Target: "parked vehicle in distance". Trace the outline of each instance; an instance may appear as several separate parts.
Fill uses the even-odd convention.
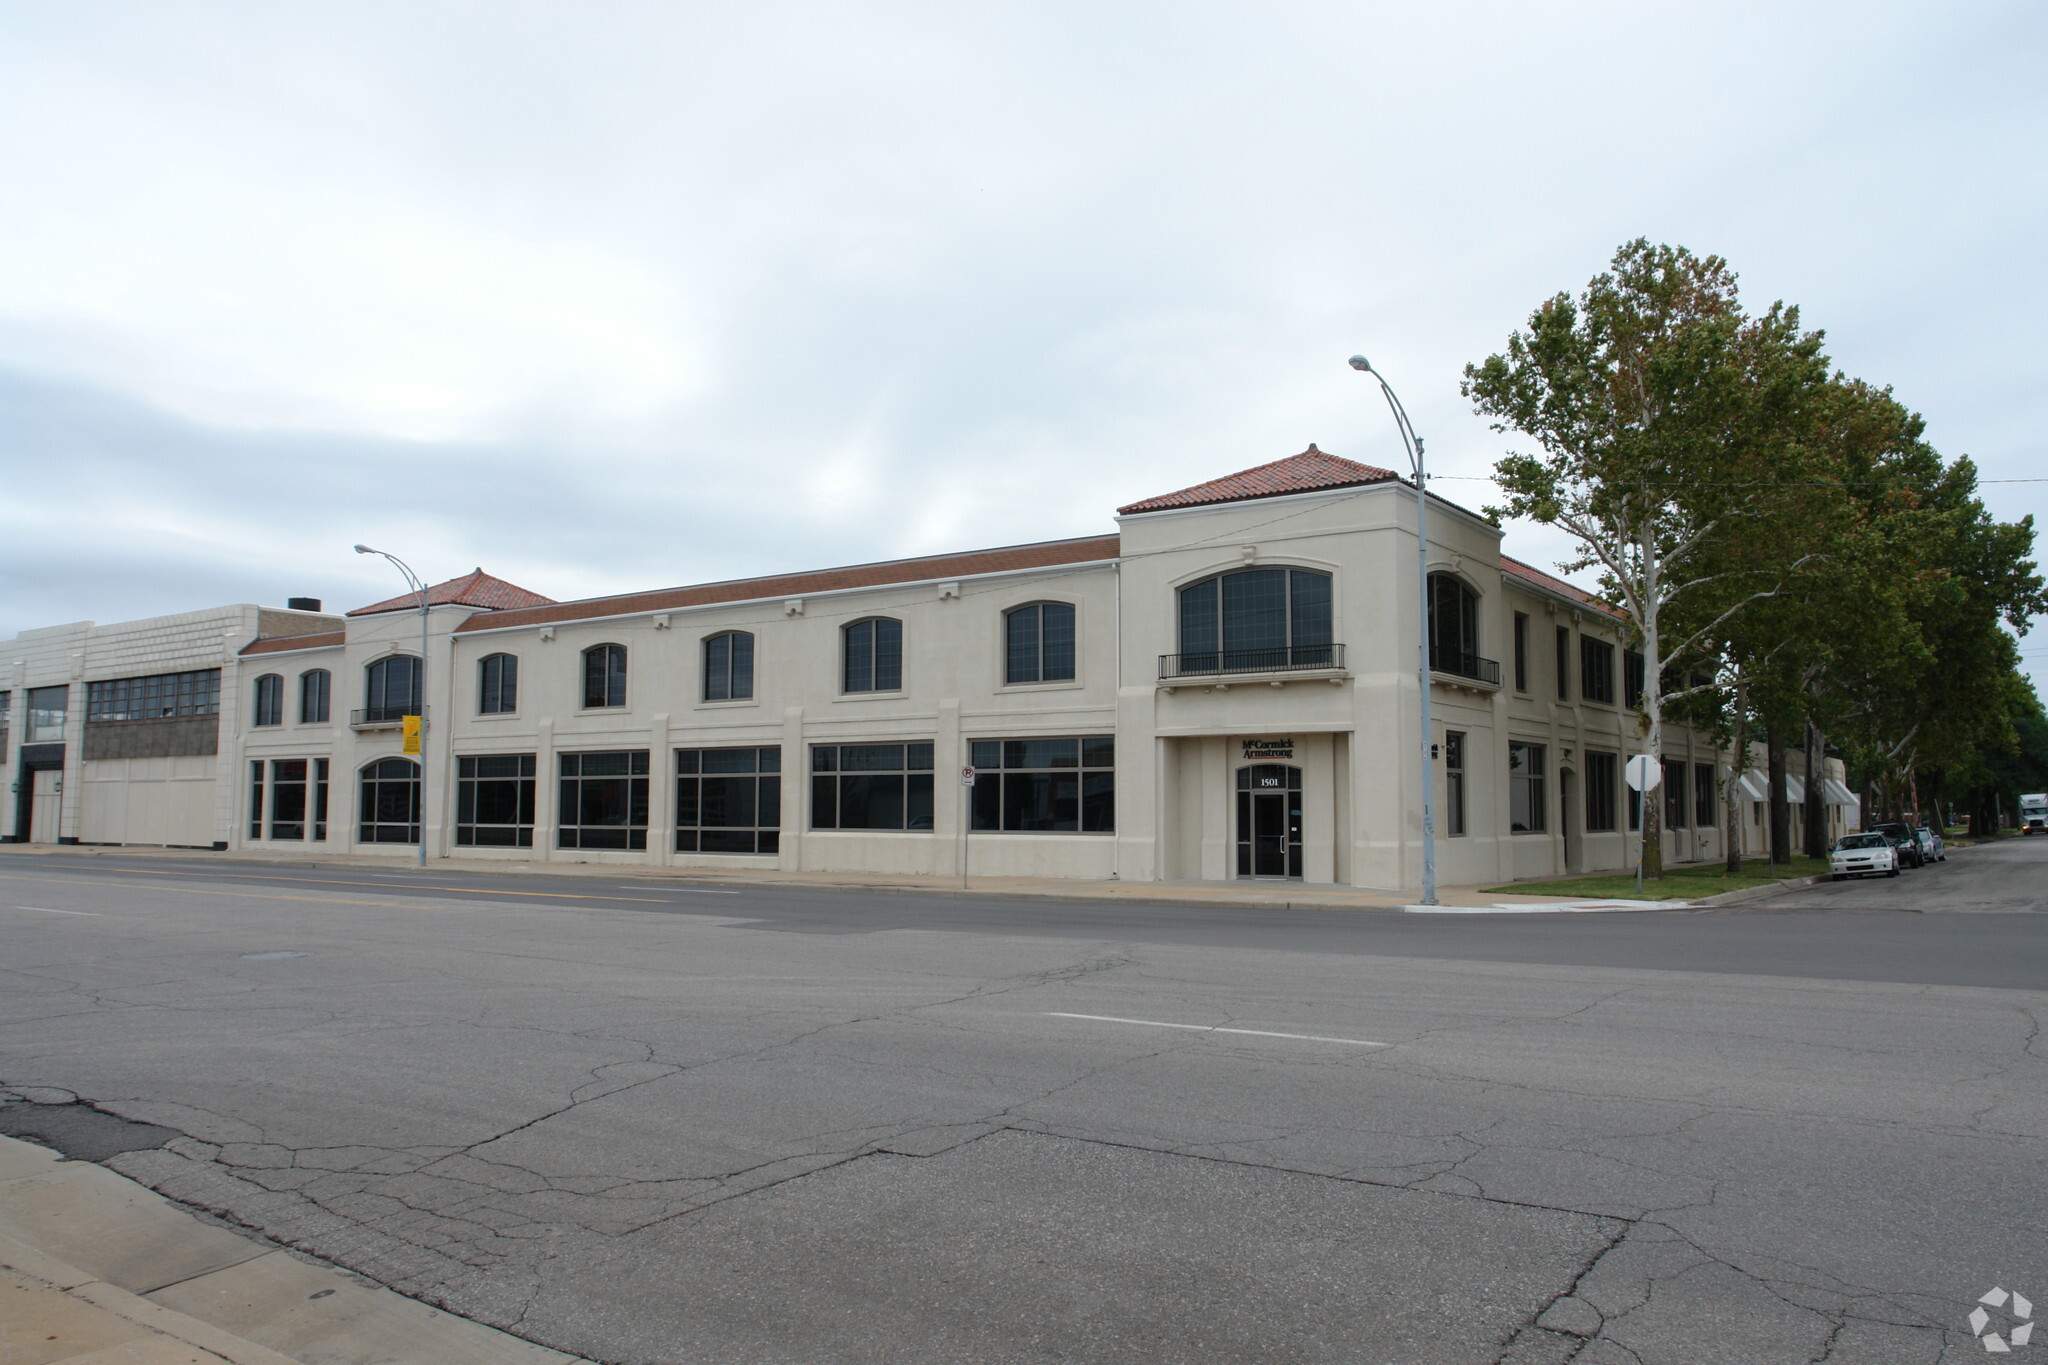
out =
[[[1902,822],[1888,822],[1870,826],[1868,832],[1879,834],[1889,839],[1900,851],[1900,866],[1918,868],[1925,864],[1917,838],[1912,828]]]
[[[1940,834],[1931,827],[1922,825],[1915,832],[1923,862],[1946,860],[1945,842]]]
[[[1894,840],[1879,831],[1845,834],[1829,852],[1831,879],[1838,881],[1853,876],[1881,874],[1894,877],[1899,876],[1902,850]]]
[[[2021,835],[2032,835],[2036,833],[2048,833],[2048,793],[2022,794],[2020,800]]]

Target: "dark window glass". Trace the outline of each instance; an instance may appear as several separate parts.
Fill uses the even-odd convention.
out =
[[[300,723],[305,724],[327,723],[330,718],[331,686],[331,674],[325,669],[308,670],[300,676]]]
[[[1509,748],[1511,832],[1541,832],[1547,828],[1547,812],[1545,782],[1545,745],[1510,743]]]
[[[1623,655],[1624,691],[1624,706],[1634,709],[1640,705],[1645,691],[1646,678],[1644,657],[1639,651],[1629,650]]]
[[[1006,648],[1005,683],[1014,684],[1072,680],[1075,676],[1075,608],[1068,603],[1040,603],[1017,608],[1007,613],[1005,620]]]
[[[1688,766],[1685,762],[1668,758],[1663,760],[1661,789],[1664,796],[1664,828],[1669,829],[1680,829],[1688,827]]]
[[[314,759],[313,808],[313,829],[312,838],[316,841],[326,841],[327,829],[330,771],[330,760],[326,758]]]
[[[26,741],[32,743],[62,741],[68,712],[68,685],[28,689],[26,697]]]
[[[303,759],[271,761],[270,829],[267,836],[274,840],[304,840],[306,836],[308,762]]]
[[[1452,574],[1436,573],[1429,576],[1430,602],[1430,656],[1431,668],[1464,676],[1477,676],[1479,597],[1469,586]]]
[[[1589,752],[1585,756],[1585,826],[1588,832],[1607,832],[1615,829],[1618,763],[1616,754]]]
[[[457,785],[456,843],[461,846],[484,847],[532,847],[533,841],[537,779],[537,758],[531,754],[457,756]]]
[[[1302,569],[1272,568],[1237,571],[1187,585],[1179,591],[1179,672],[1254,671],[1262,667],[1302,667],[1333,662],[1332,580],[1327,573]]]
[[[420,659],[409,655],[395,655],[371,663],[366,670],[366,703],[364,719],[373,722],[399,720],[406,715],[421,715],[421,676]]]
[[[87,721],[93,723],[218,714],[220,670],[211,669],[89,683]],[[58,692],[57,711],[64,710],[63,689],[37,689]],[[5,729],[5,716],[0,714],[0,731]],[[30,692],[30,705],[34,707],[36,691]]]
[[[518,660],[515,656],[500,653],[485,657],[479,664],[479,714],[509,714],[517,711]]]
[[[1447,730],[1443,747],[1445,771],[1445,828],[1448,837],[1460,837],[1467,833],[1466,816],[1465,733]]]
[[[1555,651],[1557,694],[1559,700],[1570,700],[1570,660],[1572,632],[1568,626],[1560,626],[1556,628],[1556,647]]]
[[[971,790],[972,829],[999,832],[1114,832],[1114,738],[1108,736],[973,740],[969,747],[970,759],[977,770],[975,787]]]
[[[756,854],[773,854],[779,851],[780,801],[780,748],[758,748],[677,750],[676,850],[682,852]]]
[[[1717,809],[1716,786],[1716,770],[1712,764],[1695,764],[1693,768],[1694,786],[1694,814],[1696,827],[1709,828],[1715,825]]]
[[[283,678],[276,674],[267,674],[256,678],[252,724],[256,726],[274,726],[282,724],[283,700]]]
[[[1627,788],[1628,828],[1632,832],[1641,830],[1642,793],[1633,788]]]
[[[626,649],[621,644],[603,644],[584,651],[584,708],[619,707],[626,705]]]
[[[248,837],[254,841],[262,838],[263,826],[265,775],[265,763],[261,760],[252,760],[250,764],[251,776],[251,795],[248,814],[249,818]]]
[[[704,643],[704,700],[709,701],[738,700],[754,696],[754,636],[745,632],[725,632],[707,638]]]
[[[1581,695],[1585,701],[1611,705],[1614,700],[1614,649],[1611,643],[1582,634],[1580,638],[1580,675]]]
[[[368,764],[360,771],[359,843],[417,844],[420,840],[420,766],[410,759],[388,758]]]
[[[929,831],[933,826],[932,743],[814,746],[812,753],[812,827],[819,829],[851,829]]]
[[[1513,662],[1515,691],[1528,692],[1529,616],[1518,612],[1513,615]]]
[[[559,846],[566,849],[645,849],[649,802],[649,750],[560,755]]]
[[[902,627],[899,621],[889,618],[874,618],[849,624],[843,631],[843,690],[847,692],[894,691],[902,687]]]

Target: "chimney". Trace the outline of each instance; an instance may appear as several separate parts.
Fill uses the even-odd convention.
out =
[[[291,610],[317,613],[322,611],[322,599],[307,597],[290,597],[287,602],[287,607]]]

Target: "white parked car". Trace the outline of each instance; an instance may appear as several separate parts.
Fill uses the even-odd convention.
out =
[[[1923,862],[1946,861],[1945,842],[1939,833],[1925,825],[1916,828],[1915,833],[1922,855]]]
[[[1894,877],[1900,875],[1900,860],[1898,847],[1882,833],[1869,832],[1848,834],[1842,837],[1830,852],[1830,866],[1832,878],[1838,881],[1850,876],[1881,874]]]

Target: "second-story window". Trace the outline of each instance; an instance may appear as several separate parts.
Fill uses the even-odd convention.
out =
[[[365,720],[375,722],[400,720],[404,716],[421,714],[421,672],[418,657],[407,655],[394,655],[371,663],[366,670]]]
[[[326,724],[330,720],[331,674],[326,669],[315,669],[302,673],[300,680],[300,724]]]
[[[848,692],[895,691],[902,687],[902,622],[889,618],[873,618],[849,624],[843,631],[843,691]]]
[[[748,632],[731,631],[710,636],[704,642],[704,675],[703,698],[707,701],[743,700],[754,696],[754,637]]]
[[[479,662],[479,714],[490,715],[515,713],[517,708],[518,661],[516,656],[501,653],[487,656]]]
[[[1245,570],[1219,575],[1184,586],[1179,593],[1179,672],[1186,673],[1325,666],[1334,661],[1332,622],[1332,582],[1330,574],[1306,569],[1273,568]]]
[[[1518,612],[1513,614],[1513,653],[1514,687],[1517,692],[1528,692],[1529,618],[1527,614]]]
[[[584,708],[621,707],[626,704],[626,649],[621,644],[603,644],[584,651]]]
[[[1645,691],[1645,662],[1643,654],[1634,650],[1627,650],[1623,657],[1624,689],[1624,707],[1635,708],[1640,705]]]
[[[274,726],[282,724],[283,678],[276,674],[267,674],[257,678],[255,684],[254,709],[252,724],[256,726]]]
[[[1429,600],[1430,662],[1432,670],[1464,677],[1480,678],[1489,667],[1496,674],[1489,680],[1497,682],[1497,665],[1480,659],[1478,647],[1479,596],[1471,587],[1452,574],[1435,572],[1429,576]]]
[[[1582,634],[1580,638],[1580,680],[1581,696],[1585,701],[1611,705],[1614,700],[1614,651],[1611,643]]]
[[[1075,608],[1069,603],[1049,602],[1023,606],[1007,612],[1005,618],[1005,684],[1037,683],[1070,680],[1075,678]]]
[[[1557,697],[1561,701],[1568,701],[1570,697],[1570,657],[1572,632],[1569,626],[1558,626],[1555,631],[1556,645],[1555,659],[1556,669]]]

